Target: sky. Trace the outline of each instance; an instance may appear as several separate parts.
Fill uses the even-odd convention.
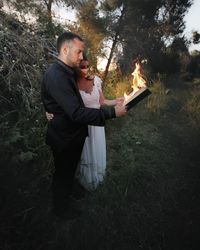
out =
[[[198,31],[200,34],[200,0],[194,0],[194,2],[192,6],[190,8],[184,19],[186,23],[186,27],[185,34],[187,38],[190,38],[191,36],[191,32],[194,31]],[[190,47],[190,51],[195,50],[200,50],[200,44],[196,45],[191,45]]]

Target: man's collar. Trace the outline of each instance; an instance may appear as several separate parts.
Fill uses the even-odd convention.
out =
[[[63,67],[68,73],[73,74],[74,74],[74,69],[66,64],[62,61],[60,59],[56,58],[54,61],[54,63],[56,63]]]

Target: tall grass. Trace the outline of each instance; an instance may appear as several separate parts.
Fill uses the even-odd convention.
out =
[[[168,94],[159,80],[151,89],[152,95],[129,111],[125,116],[119,119],[107,122],[106,130],[108,161],[106,178],[100,187],[83,202],[83,216],[77,221],[71,224],[66,224],[61,235],[63,249],[124,249],[128,250],[135,249],[154,249],[173,250],[171,249],[193,250],[198,249],[198,222],[196,222],[198,215],[199,196],[196,188],[199,187],[198,175],[199,171],[198,165],[199,161],[198,154],[199,150],[197,146],[199,142],[193,142],[196,135],[188,132],[190,118],[182,114],[181,108],[184,103],[181,98],[178,106],[179,92],[172,90]],[[116,89],[112,89],[111,95],[115,96],[119,87],[116,83]],[[191,92],[183,92],[189,96]],[[129,84],[124,81],[124,85]]]
[[[183,107],[182,111],[187,115],[190,121],[193,126],[199,128],[200,120],[200,91],[199,87],[197,90],[196,88],[193,90],[189,90],[188,96],[185,105]]]
[[[164,85],[159,78],[156,82],[155,80],[152,86],[151,87],[152,95],[149,99],[148,97],[148,101],[146,105],[146,106],[150,112],[155,113],[153,114],[159,115],[166,109],[168,100],[167,91]]]

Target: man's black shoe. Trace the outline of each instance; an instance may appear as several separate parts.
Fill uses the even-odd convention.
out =
[[[86,194],[86,190],[81,186],[79,185],[81,184],[75,183],[73,187],[73,189],[70,196],[71,198],[77,201],[83,200],[84,199]]]
[[[56,209],[53,209],[53,211],[54,215],[55,215],[59,218],[63,220],[72,220],[77,218],[81,216],[81,211],[77,209],[69,207],[70,208],[68,208],[64,211],[60,211]]]
[[[75,201],[74,199],[69,197],[67,200],[67,201],[58,204],[54,204],[54,207],[52,211],[56,216],[62,219],[67,220],[78,218],[80,215],[81,217],[81,210],[79,209],[80,205],[80,204]]]
[[[84,199],[85,198],[85,194],[76,192],[76,194],[74,191],[73,194],[72,192],[70,196],[73,200],[78,201],[80,201]]]

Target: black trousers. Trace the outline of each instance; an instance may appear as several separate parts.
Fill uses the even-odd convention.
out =
[[[53,176],[52,187],[52,193],[53,203],[54,209],[61,213],[65,211],[68,205],[69,199],[69,195],[71,194],[77,168],[81,155],[85,139],[86,138],[82,138],[77,141],[74,142],[70,145],[60,152],[53,151],[54,161],[55,171]]]

